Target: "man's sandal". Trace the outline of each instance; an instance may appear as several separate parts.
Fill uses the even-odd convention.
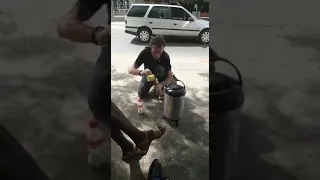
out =
[[[163,136],[163,135],[166,131],[166,128],[163,126],[157,126],[157,129],[154,129],[145,131],[146,136],[144,140],[144,141],[140,142],[142,143],[137,144],[137,147],[142,151],[146,153],[149,149],[149,147],[152,141],[158,139]],[[149,135],[153,134],[152,135],[152,136]]]
[[[135,146],[132,152],[128,152],[124,155],[122,156],[122,160],[125,161],[127,161],[132,158],[136,155],[140,156],[144,156],[146,154],[145,152],[140,150],[136,147]]]

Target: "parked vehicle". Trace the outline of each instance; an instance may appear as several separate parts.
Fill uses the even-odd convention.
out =
[[[125,19],[125,32],[137,36],[142,42],[148,42],[152,36],[159,35],[167,36],[186,37],[193,37],[202,43],[209,44],[209,21],[199,19],[182,6],[177,5],[155,4],[133,4],[130,8]]]

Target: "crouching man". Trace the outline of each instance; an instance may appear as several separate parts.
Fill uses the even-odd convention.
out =
[[[157,37],[152,38],[150,42],[149,47],[146,47],[139,55],[132,66],[129,69],[129,73],[133,75],[142,76],[138,92],[138,96],[142,99],[146,99],[152,86],[155,86],[156,93],[162,100],[164,95],[163,91],[165,86],[173,80],[173,74],[171,68],[170,59],[168,54],[164,50],[165,46],[165,42],[164,38],[160,36],[155,36]],[[148,79],[148,75],[154,75],[157,81]],[[143,64],[144,66],[144,70],[137,69]]]

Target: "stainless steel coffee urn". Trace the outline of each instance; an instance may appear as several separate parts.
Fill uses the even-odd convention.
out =
[[[186,90],[185,86],[183,82],[179,80],[177,80],[176,83],[171,83],[166,86],[164,90],[165,95],[164,96],[164,116],[163,118],[170,120],[175,121],[175,125],[178,126],[179,120],[183,117],[184,111],[184,104],[185,100]],[[178,82],[181,82],[182,84],[183,85],[179,85]]]

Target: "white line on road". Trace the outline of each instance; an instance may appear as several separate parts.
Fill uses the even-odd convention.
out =
[[[111,26],[115,25],[118,26],[125,26],[125,22],[111,22]]]

